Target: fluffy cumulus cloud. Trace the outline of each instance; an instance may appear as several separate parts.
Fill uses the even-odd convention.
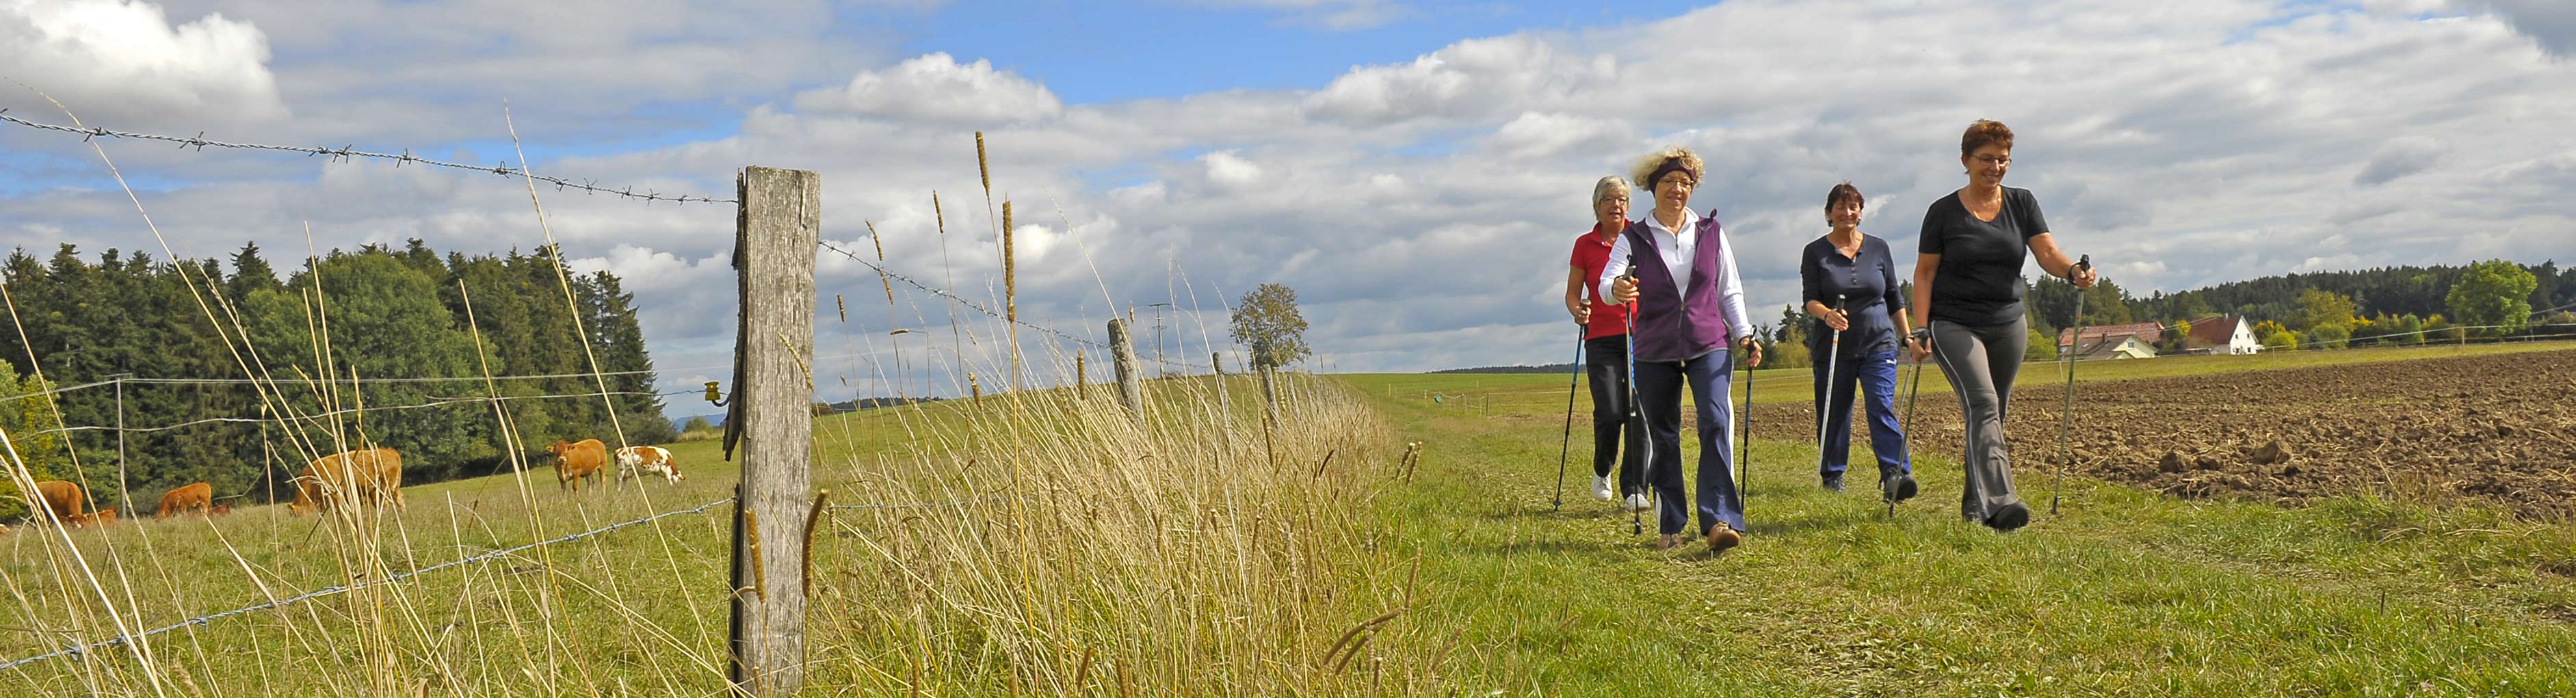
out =
[[[2562,115],[2576,112],[2576,64],[2552,54],[2543,23],[2501,1],[2292,5],[2240,0],[2041,3],[1737,0],[1661,21],[1593,30],[1536,31],[1429,47],[1416,59],[1350,67],[1311,89],[1237,90],[1116,102],[1065,104],[1041,82],[950,54],[882,57],[743,104],[738,128],[719,136],[539,162],[548,171],[682,191],[724,191],[723,174],[749,163],[816,170],[824,177],[823,363],[861,392],[957,390],[956,356],[990,376],[1002,332],[981,310],[1002,308],[999,203],[1013,202],[1020,316],[1064,334],[1096,339],[1112,314],[1162,326],[1165,359],[1200,367],[1210,348],[1226,352],[1225,305],[1262,282],[1297,289],[1320,366],[1347,371],[1562,361],[1572,333],[1560,303],[1570,240],[1588,226],[1592,182],[1666,143],[1695,148],[1711,168],[1692,205],[1724,220],[1743,264],[1757,321],[1774,322],[1797,295],[1795,250],[1825,229],[1820,209],[1827,188],[1849,179],[1869,195],[1863,230],[1910,248],[1924,206],[1962,185],[1956,138],[1973,119],[1999,118],[2020,133],[2009,183],[2035,190],[2063,246],[2092,256],[2126,288],[2170,291],[2282,272],[2487,258],[2576,260],[2576,147]],[[209,256],[251,236],[297,250],[305,221],[325,245],[420,236],[442,249],[528,248],[543,242],[524,189],[498,178],[362,163],[310,164],[311,176],[281,183],[231,180],[146,193],[156,219]],[[544,192],[553,232],[580,266],[631,275],[657,359],[671,368],[721,365],[729,355],[731,211]],[[0,237],[33,248],[75,238],[91,249],[140,243],[120,194],[71,188],[0,197]],[[1045,374],[1078,346],[1024,329]],[[976,165],[975,130],[990,146],[990,192]],[[2015,40],[1988,40],[1998,12],[2012,16]],[[671,370],[663,378],[680,388],[706,374]]]
[[[175,23],[158,5],[132,0],[0,0],[0,66],[12,77],[71,105],[104,107],[88,115],[118,123],[169,124],[171,114],[193,114],[212,123],[246,125],[265,123],[288,115],[267,62],[271,55],[267,40],[258,26],[215,13]]]
[[[862,72],[842,87],[801,92],[794,101],[799,109],[816,113],[847,113],[902,120],[952,120],[980,124],[1003,123],[1054,117],[1064,110],[1061,101],[1044,86],[1005,71],[996,71],[986,59],[960,65],[947,53],[933,53],[904,61],[888,70]]]

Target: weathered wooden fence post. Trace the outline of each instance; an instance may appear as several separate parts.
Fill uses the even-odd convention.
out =
[[[739,274],[740,317],[732,417],[739,424],[743,463],[737,490],[733,556],[729,678],[737,694],[765,698],[800,694],[805,662],[806,597],[800,582],[806,565],[804,546],[811,502],[812,383],[803,367],[813,352],[813,316],[816,309],[815,254],[819,239],[819,175],[808,171],[746,167],[737,180],[740,208],[734,264]]]
[[[1140,421],[1143,417],[1139,366],[1126,321],[1122,319],[1110,319],[1107,325],[1120,399],[1123,405]]]

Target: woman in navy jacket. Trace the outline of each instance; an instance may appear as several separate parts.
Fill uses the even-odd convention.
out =
[[[1805,310],[1813,318],[1808,331],[1815,378],[1815,395],[1822,445],[1819,474],[1823,488],[1843,492],[1851,438],[1850,414],[1857,387],[1870,399],[1866,409],[1883,500],[1891,503],[1913,497],[1917,491],[1894,408],[1899,348],[1912,349],[1893,257],[1885,241],[1858,230],[1865,201],[1858,189],[1846,181],[1829,190],[1824,212],[1831,231],[1805,246],[1800,263]]]

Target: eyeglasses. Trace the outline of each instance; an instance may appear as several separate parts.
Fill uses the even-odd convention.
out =
[[[1998,157],[1994,156],[1976,156],[1975,160],[1986,165],[1993,166],[2001,165],[2008,166],[2011,162],[2011,158],[2007,156]]]

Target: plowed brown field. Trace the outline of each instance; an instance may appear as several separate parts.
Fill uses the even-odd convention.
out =
[[[2576,515],[2576,349],[2413,361],[2234,372],[2183,377],[2078,382],[2070,472],[2140,485],[2181,497],[2242,497],[2296,505],[2332,495],[2374,492],[2436,502],[2470,499],[2487,501],[2527,516],[2561,518]],[[2058,431],[2065,398],[2064,374],[2052,366],[2032,365],[2020,375],[2009,405],[2006,428],[2018,480],[2047,476],[2059,462]],[[1928,388],[1917,403],[1915,450],[1958,459],[1963,451],[1957,399]],[[1757,405],[1753,432],[1764,439],[1813,431],[1813,405]]]

